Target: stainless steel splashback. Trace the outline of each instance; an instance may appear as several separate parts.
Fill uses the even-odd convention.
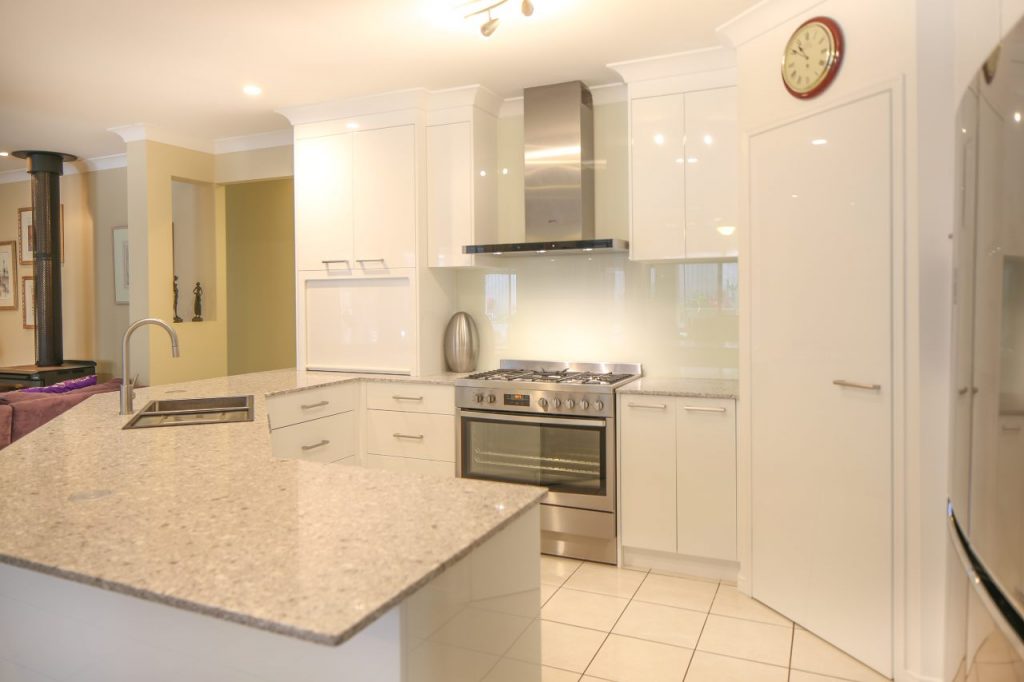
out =
[[[525,236],[528,243],[594,239],[593,107],[591,93],[581,81],[528,88],[524,92],[525,220]]]

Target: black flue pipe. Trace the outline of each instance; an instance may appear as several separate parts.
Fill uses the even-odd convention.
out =
[[[74,155],[52,152],[28,150],[13,152],[14,156],[28,160],[28,171],[31,177],[34,278],[36,365],[40,367],[58,366],[63,363],[62,307],[61,278],[61,210],[59,177],[63,174],[63,162],[77,160]]]

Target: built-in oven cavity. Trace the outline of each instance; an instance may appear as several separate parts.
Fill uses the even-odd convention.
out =
[[[608,480],[605,429],[604,420],[541,419],[526,419],[513,415],[472,416],[463,410],[461,422],[461,461],[462,477],[545,486],[550,492],[600,496],[608,495]]]

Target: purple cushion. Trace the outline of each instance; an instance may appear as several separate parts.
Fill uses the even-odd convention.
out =
[[[96,375],[89,375],[89,376],[71,379],[48,386],[38,387],[30,387],[21,390],[24,392],[47,393],[64,393],[90,386],[95,385],[97,381]]]

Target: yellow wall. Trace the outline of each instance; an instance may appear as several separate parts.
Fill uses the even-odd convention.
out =
[[[230,185],[225,188],[228,299],[227,304],[228,321],[227,340],[228,374],[237,374],[295,366],[295,301],[293,181],[287,178]]]
[[[130,318],[157,317],[169,322],[173,319],[173,293],[172,179],[211,183],[214,179],[214,159],[212,155],[152,141],[136,141],[127,144],[128,172],[128,216],[131,266],[133,274],[130,302]],[[140,382],[154,385],[225,375],[227,371],[227,331],[225,295],[218,295],[209,321],[174,324],[179,338],[180,358],[171,358],[168,339],[163,331],[153,327],[138,331],[132,346],[132,374],[138,374]],[[215,281],[205,285],[219,292],[226,292],[225,241],[223,201],[223,187],[215,190],[214,240],[216,273]],[[188,304],[191,289],[183,286],[181,302]],[[147,334],[148,342],[140,341]],[[181,315],[187,321],[192,316]]]
[[[66,175],[61,178],[61,200],[64,210],[64,242],[65,256],[62,272],[63,347],[65,359],[96,359],[100,374],[116,374],[117,343],[127,319],[126,307],[113,305],[110,228],[125,221],[125,169],[113,169],[81,174]],[[31,266],[18,265],[18,311],[0,311],[0,365],[33,364],[35,359],[34,331],[22,327],[21,277],[31,274]],[[26,181],[0,184],[0,241],[17,240],[17,209],[31,206],[30,183],[26,172]]]

